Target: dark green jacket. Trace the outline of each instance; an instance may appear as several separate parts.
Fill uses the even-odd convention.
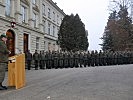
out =
[[[9,50],[8,50],[6,45],[0,38],[0,64],[1,62],[4,63],[8,63]]]

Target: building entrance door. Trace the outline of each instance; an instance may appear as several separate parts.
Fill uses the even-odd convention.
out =
[[[8,50],[12,52],[11,53],[9,56],[14,56],[15,54],[15,35],[13,30],[9,29],[6,33],[6,34],[8,38],[7,42],[6,43]]]
[[[24,49],[23,49],[25,53],[28,51],[28,37],[29,35],[24,33],[23,39],[24,37],[23,41],[24,39]]]

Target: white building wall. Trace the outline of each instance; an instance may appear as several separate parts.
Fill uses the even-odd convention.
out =
[[[1,11],[0,16],[5,17],[5,5],[4,4],[0,2],[0,9]]]
[[[58,47],[56,44],[57,38],[57,37],[59,26],[61,22],[60,20],[60,23],[57,23],[57,15],[59,16],[59,20],[65,16],[65,13],[51,0],[37,0],[36,8],[33,8],[35,5],[32,4],[32,0],[11,0],[11,13],[10,17],[5,16],[5,10],[6,6],[5,4],[5,0],[0,0],[0,7],[1,11],[0,16],[0,34],[3,33],[7,33],[5,32],[9,29],[12,29],[15,33],[16,40],[15,43],[15,48],[19,48],[23,53],[23,44],[24,46],[23,37],[24,33],[28,34],[29,36],[29,40],[28,49],[31,50],[32,54],[35,51],[36,47],[36,37],[38,37],[40,38],[39,42],[40,42],[39,46],[39,50],[43,50],[47,51],[48,49],[48,43],[52,44],[51,45],[51,51],[54,44],[57,51]],[[22,23],[22,16],[21,7],[22,5],[26,7],[26,18],[25,23]],[[34,27],[33,14],[34,11],[38,16],[37,17],[37,23],[36,27]],[[43,15],[42,14],[42,4],[45,4],[45,16]],[[48,23],[52,24],[51,25],[50,30],[51,30],[50,35],[48,35]],[[11,23],[12,21],[16,22],[16,24],[15,28],[11,28]],[[48,8],[50,8],[51,14],[51,16],[52,17],[48,18]],[[43,27],[43,20],[45,20],[45,32],[44,34]],[[53,37],[53,24],[55,27],[55,34]],[[55,12],[55,20],[53,20],[53,12]],[[17,50],[15,50],[16,52],[17,54]],[[45,41],[45,46],[44,44]]]

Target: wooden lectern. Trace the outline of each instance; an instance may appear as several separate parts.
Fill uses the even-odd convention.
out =
[[[11,57],[9,57],[8,72],[8,86],[15,86],[17,90],[18,89],[21,88],[25,86],[25,54],[19,54]]]

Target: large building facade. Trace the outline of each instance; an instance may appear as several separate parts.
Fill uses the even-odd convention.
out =
[[[8,40],[7,45],[9,49],[12,53],[12,55],[29,50],[33,53],[36,50],[46,50],[44,51],[53,50],[58,50],[59,48],[57,44],[56,43],[58,37],[58,33],[59,27],[63,18],[64,18],[65,14],[52,0],[0,0],[0,35],[1,33],[5,33],[7,34],[9,39]]]

